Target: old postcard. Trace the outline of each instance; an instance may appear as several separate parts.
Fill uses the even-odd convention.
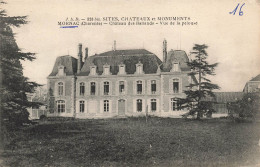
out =
[[[260,113],[259,109],[260,73],[260,0],[237,1],[233,0],[181,0],[140,0],[96,0],[37,0],[6,0],[1,3],[1,86],[1,122],[3,122],[3,133],[0,165],[7,166],[260,166]]]

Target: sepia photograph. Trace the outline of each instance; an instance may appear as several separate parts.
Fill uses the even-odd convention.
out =
[[[0,0],[0,136],[0,166],[7,167],[53,167],[102,166],[119,167],[123,166],[194,167],[260,167],[260,0],[237,1],[233,0],[182,0],[70,0]]]

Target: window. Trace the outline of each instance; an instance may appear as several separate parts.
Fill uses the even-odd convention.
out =
[[[151,82],[151,90],[152,94],[155,94],[156,90],[156,82],[157,81],[153,80]]]
[[[58,69],[58,76],[63,76],[64,74],[64,66],[59,66]]]
[[[137,65],[137,71],[136,69],[137,74],[142,74],[142,65]]]
[[[63,95],[63,84],[64,83],[60,82],[58,84],[58,95]]]
[[[179,71],[179,63],[174,63],[173,66],[173,71]]]
[[[95,75],[96,73],[96,67],[91,67],[91,75]]]
[[[105,66],[107,67],[104,67],[104,74],[107,75],[109,74],[109,66]]]
[[[175,108],[176,105],[176,102],[174,98],[171,98],[171,110],[174,111],[176,110],[176,106]]]
[[[119,84],[119,93],[122,93],[120,94],[124,93],[125,89],[124,91],[125,88],[124,81],[120,81]]]
[[[173,93],[179,93],[179,79],[173,79]]]
[[[83,83],[80,83],[80,94],[81,96],[85,94],[85,83],[81,82]]]
[[[181,110],[181,105],[179,101],[175,98],[171,98],[171,110],[173,111],[177,111]]]
[[[125,74],[125,65],[120,65],[119,68],[119,74]]]
[[[104,82],[104,95],[108,95],[109,93],[109,82]]]
[[[80,112],[83,113],[84,113],[85,109],[85,101],[80,101],[79,104]]]
[[[104,112],[109,112],[109,101],[108,100],[104,100]]]
[[[59,100],[58,102],[57,100],[57,105],[58,113],[64,113],[65,111],[65,101],[63,100]]]
[[[142,81],[137,81],[137,94],[142,94]]]
[[[90,93],[91,95],[95,95],[96,90],[96,86],[95,82],[91,82],[90,84],[91,86],[90,90],[91,88]]]
[[[151,99],[151,111],[154,112],[157,110],[156,99]]]
[[[137,112],[142,112],[142,101],[143,100],[139,99],[137,101]]]

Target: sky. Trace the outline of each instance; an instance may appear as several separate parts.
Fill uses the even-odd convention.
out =
[[[112,0],[25,0],[9,0],[6,5],[0,5],[6,10],[8,15],[13,16],[28,16],[29,23],[18,28],[13,29],[16,34],[16,41],[19,47],[25,52],[35,52],[37,59],[32,62],[27,61],[23,62],[24,73],[31,81],[35,81],[41,84],[47,84],[47,77],[51,72],[57,56],[68,55],[76,57],[78,44],[82,43],[83,47],[89,47],[89,55],[93,55],[96,53],[101,53],[112,49],[113,41],[116,40],[117,45],[117,49],[139,49],[143,48],[155,54],[162,60],[162,42],[166,38],[168,46],[168,51],[179,49],[186,51],[187,55],[191,51],[194,44],[205,44],[209,46],[207,50],[209,55],[208,59],[210,63],[219,63],[216,71],[216,75],[210,78],[212,82],[217,84],[222,88],[218,91],[242,91],[246,82],[260,73],[260,0],[235,1],[231,0],[184,0],[180,1],[160,0],[122,0],[120,1]],[[190,21],[199,23],[197,25],[175,26],[164,26],[160,25],[148,26],[117,26],[113,25],[93,26],[80,26],[77,28],[60,28],[58,21],[65,21],[68,16],[69,18],[106,17],[190,17]],[[239,16],[239,10],[243,3],[243,15]],[[236,14],[230,14],[236,7],[239,3]]]

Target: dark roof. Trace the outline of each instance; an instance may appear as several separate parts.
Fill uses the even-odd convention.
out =
[[[65,71],[66,75],[74,75],[77,71],[77,59],[71,56],[67,55],[65,56],[61,56],[57,58],[55,64],[51,73],[49,76],[56,76],[58,72],[58,66],[63,65],[65,67]]]
[[[97,55],[100,56],[109,56],[124,55],[137,55],[150,54],[154,54],[144,49],[130,49],[128,50],[116,50],[108,51]]]
[[[102,75],[103,71],[103,65],[107,64],[110,65],[110,70],[112,74],[112,75],[116,75],[118,73],[119,69],[118,65],[122,63],[125,64],[125,69],[127,74],[134,74],[136,70],[136,64],[140,61],[143,65],[143,69],[146,74],[155,73],[157,72],[158,66],[162,63],[160,59],[157,56],[150,52],[144,49],[136,49],[132,50],[120,50],[110,51],[99,54],[94,55],[87,58],[83,66],[79,75],[88,75],[90,71],[90,66],[94,65],[97,66],[97,73]]]
[[[251,81],[260,81],[260,74],[250,80]]]
[[[190,71],[190,69],[187,64],[187,63],[189,60],[187,55],[185,51],[181,50],[173,50],[169,51],[167,55],[167,60],[165,64],[164,62],[162,69],[164,72],[168,72],[172,69],[173,63],[174,62],[178,62],[180,63],[180,67],[182,71]]]
[[[237,100],[241,100],[244,94],[244,92],[215,92],[215,94],[214,92],[215,96],[214,98],[209,96],[203,99],[203,101],[213,101],[219,103],[235,102]]]

